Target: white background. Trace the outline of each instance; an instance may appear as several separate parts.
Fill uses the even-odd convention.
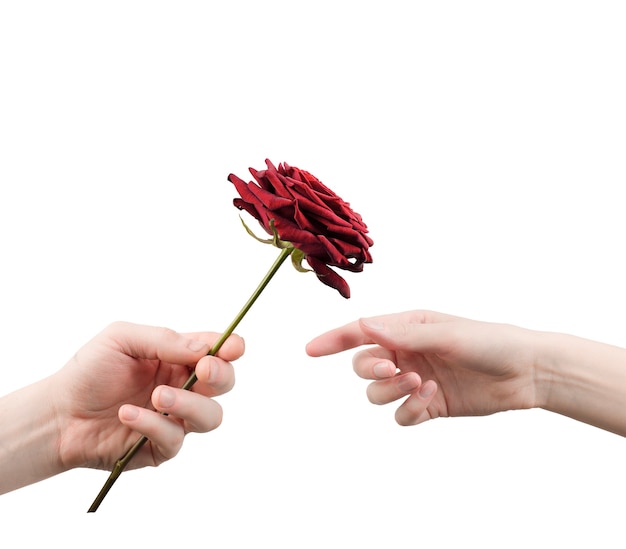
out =
[[[237,330],[246,339],[247,353],[237,364],[237,386],[220,400],[225,410],[224,425],[208,435],[189,435],[179,456],[161,467],[124,473],[95,516],[85,513],[108,473],[78,469],[0,497],[3,544],[15,530],[25,545],[43,536],[66,547],[129,547],[132,541],[150,546],[257,547],[511,547],[624,547],[625,446],[622,438],[544,411],[508,412],[484,418],[442,419],[406,429],[393,423],[395,405],[375,407],[365,400],[366,383],[351,372],[351,352],[320,360],[306,357],[303,345],[316,334],[361,316],[420,308],[568,333],[626,346],[625,231],[623,188],[626,181],[626,11],[621,2],[586,1],[466,2],[233,1],[225,2],[32,2],[0,1],[0,178],[2,394],[57,371],[79,347],[114,319],[166,326],[179,330],[224,330],[276,256],[275,249],[257,244],[243,232],[226,175],[263,167],[265,158],[310,170],[361,213],[374,240],[374,263],[357,275],[346,275],[353,294],[351,300],[285,265]]]

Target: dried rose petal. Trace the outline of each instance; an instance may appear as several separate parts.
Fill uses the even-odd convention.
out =
[[[353,211],[349,205],[309,172],[281,163],[277,168],[266,159],[267,170],[249,169],[255,180],[247,183],[232,173],[227,179],[234,184],[241,198],[234,198],[234,205],[256,218],[267,233],[273,235],[271,224],[272,219],[280,239],[289,242],[296,248],[303,252],[309,265],[323,283],[338,290],[342,296],[349,298],[350,290],[347,282],[330,267],[335,267],[354,272],[362,271],[364,264],[373,262],[369,249],[374,243],[367,234],[368,230],[360,215]]]

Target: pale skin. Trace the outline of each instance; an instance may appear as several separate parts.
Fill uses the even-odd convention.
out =
[[[372,403],[383,405],[404,399],[396,410],[395,419],[402,426],[414,425],[440,417],[489,415],[500,411],[541,408],[626,437],[626,349],[565,334],[535,331],[510,325],[482,322],[431,311],[409,311],[361,319],[323,334],[310,341],[305,349],[310,356],[319,357],[365,346],[353,355],[353,368],[357,375],[372,382],[367,388],[367,397]]]
[[[0,398],[0,495],[77,467],[112,469],[116,460],[143,434],[149,439],[129,464],[128,469],[158,465],[175,456],[181,448],[185,435],[190,432],[208,432],[218,427],[222,420],[222,407],[212,398],[230,390],[234,384],[234,371],[231,363],[244,353],[244,342],[238,335],[229,336],[216,356],[207,356],[211,346],[221,335],[211,332],[180,334],[170,329],[118,322],[110,325],[81,348],[62,369],[48,377]],[[194,368],[199,381],[188,391],[180,389]]]

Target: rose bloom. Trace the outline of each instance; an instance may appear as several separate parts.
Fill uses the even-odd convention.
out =
[[[276,167],[266,159],[267,170],[249,169],[255,180],[247,183],[232,173],[227,179],[234,184],[241,198],[234,198],[234,205],[255,217],[267,233],[273,236],[272,221],[280,240],[288,242],[294,247],[304,253],[307,262],[322,283],[338,290],[343,297],[350,298],[350,289],[346,281],[329,267],[335,267],[353,272],[362,272],[364,264],[373,262],[369,250],[374,241],[367,235],[368,230],[360,215],[353,211],[350,206],[309,172],[283,163]]]

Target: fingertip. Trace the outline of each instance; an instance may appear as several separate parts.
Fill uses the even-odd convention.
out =
[[[245,351],[245,340],[237,334],[231,334],[225,341],[222,347],[218,350],[217,355],[228,361],[235,360],[241,357]]]
[[[176,402],[176,392],[171,387],[164,385],[158,387],[153,391],[151,400],[154,407],[161,412],[166,411],[174,406]]]
[[[318,357],[320,356],[316,349],[316,339],[314,339],[310,341],[305,345],[305,351],[308,356],[313,357]]]
[[[385,379],[394,376],[396,373],[396,369],[395,365],[390,362],[386,361],[382,361],[375,364],[372,369],[374,374],[375,378],[380,379]]]
[[[420,376],[415,372],[408,372],[396,376],[396,383],[399,390],[403,395],[408,395],[412,393],[421,386],[422,381]]]
[[[195,368],[196,375],[199,381],[209,387],[205,392],[210,395],[214,396],[228,392],[234,387],[235,381],[235,373],[234,368],[231,363],[220,358],[209,355],[200,359]]]
[[[424,400],[430,400],[435,394],[437,390],[437,383],[433,380],[428,380],[422,384],[418,392],[419,397]]]
[[[216,429],[222,425],[224,412],[222,407],[219,403],[215,402],[216,406],[214,407],[213,414],[213,423],[210,428],[205,429],[209,431]]]
[[[408,427],[414,425],[413,421],[409,421],[407,417],[403,414],[402,414],[400,409],[398,409],[395,413],[395,420],[398,425],[402,427]]]
[[[195,371],[197,377],[199,381],[209,384],[217,377],[219,368],[219,363],[218,359],[211,355],[207,355],[199,360],[196,366]]]
[[[139,417],[140,411],[138,407],[128,404],[124,404],[126,405],[122,405],[118,411],[118,418],[124,423],[129,423],[135,421]]]
[[[411,426],[419,424],[433,418],[429,411],[429,407],[438,389],[437,383],[433,380],[428,380],[420,385],[419,389],[410,395],[400,407],[396,410],[395,417],[396,422],[402,426]]]

